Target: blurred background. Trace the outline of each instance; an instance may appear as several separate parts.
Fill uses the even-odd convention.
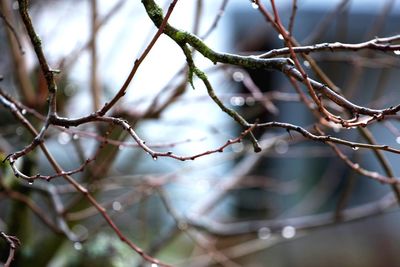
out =
[[[88,188],[106,210],[123,233],[151,255],[175,266],[399,266],[400,257],[396,250],[400,237],[395,228],[400,218],[390,187],[355,173],[326,145],[309,141],[298,134],[276,129],[255,130],[263,151],[256,154],[247,138],[228,147],[224,151],[183,162],[169,158],[152,159],[125,133],[116,127],[93,123],[73,128],[50,127],[45,143],[65,170],[75,169],[88,159],[93,159],[83,171],[72,176]],[[123,84],[133,65],[156,32],[140,1],[38,0],[31,3],[30,12],[50,65],[62,72],[57,76],[59,114],[72,118],[89,114],[111,99]],[[12,266],[158,266],[145,262],[118,239],[97,211],[66,182],[61,178],[29,184],[14,177],[4,162],[0,174],[0,229],[18,237],[22,244]],[[193,90],[187,82],[186,60],[180,48],[166,36],[161,36],[137,72],[125,96],[111,112],[112,116],[126,119],[145,142],[156,151],[172,151],[178,155],[189,156],[222,147],[227,140],[237,138],[243,130],[210,99],[201,81],[195,80]],[[213,50],[246,55],[258,55],[285,46],[282,39],[260,13],[258,6],[250,1],[180,0],[169,21],[171,25],[199,35]],[[243,69],[211,62],[195,52],[195,64],[207,74],[218,95],[226,105],[236,110],[250,121],[283,121],[310,129],[316,119],[302,102],[285,75],[271,71]],[[396,1],[329,1],[299,0],[292,35],[303,45],[330,42],[357,43],[398,34],[400,3]],[[348,99],[360,105],[379,108],[398,104],[400,79],[398,54],[363,50],[359,52],[318,52],[310,54]],[[38,129],[43,121],[31,111],[46,115],[47,88],[19,17],[17,1],[2,0],[1,12],[15,26],[25,54],[21,54],[5,23],[0,23],[0,87],[28,107],[25,115]],[[32,137],[7,109],[0,108],[0,152],[5,156],[31,143]],[[400,142],[399,123],[394,120],[368,126],[378,143],[398,147]],[[21,170],[29,174],[53,174],[53,170],[41,151],[36,150],[18,161]],[[372,171],[385,172],[371,150],[342,148],[351,160]],[[328,134],[355,141],[364,141],[357,129],[332,128]],[[288,0],[277,3],[283,21],[286,26],[292,13],[293,2]],[[385,154],[396,176],[400,170],[395,154]],[[6,244],[0,243],[1,261],[9,255]],[[68,230],[56,234],[49,220],[58,227],[65,224]],[[308,60],[301,62],[312,78],[319,79],[312,73]],[[79,236],[78,240],[68,240],[66,232]],[[157,1],[166,10],[170,1]]]

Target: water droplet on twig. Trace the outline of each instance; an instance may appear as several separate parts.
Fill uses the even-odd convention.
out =
[[[68,133],[64,132],[62,132],[58,135],[57,139],[58,143],[62,145],[65,145],[69,143],[71,139],[71,137]]]
[[[400,143],[400,137],[399,135],[396,139],[396,141],[399,145]]]
[[[252,3],[252,8],[254,9],[258,9],[259,7],[257,3],[253,2]]]
[[[244,147],[245,146],[241,143],[236,143],[231,145],[231,150],[235,153],[239,153],[243,151]]]
[[[12,9],[14,10],[18,10],[19,9],[19,5],[18,1],[14,1],[12,5]]]
[[[77,224],[73,226],[71,230],[76,235],[74,236],[79,237],[79,240],[84,240],[88,238],[89,232],[87,228],[83,225],[81,224]]]
[[[285,226],[282,230],[282,237],[287,239],[291,239],[291,238],[295,237],[296,233],[296,229],[292,226]]]
[[[271,230],[267,227],[263,227],[259,229],[257,235],[258,233],[258,238],[264,240],[268,239],[271,235]]]
[[[82,243],[78,242],[75,242],[74,245],[73,244],[75,250],[81,250],[82,248]]]
[[[16,129],[16,133],[19,137],[20,136],[24,133],[24,128],[22,127],[17,127]]]
[[[274,146],[275,152],[279,154],[284,154],[288,152],[289,148],[288,142],[284,140],[280,140],[276,141],[276,142]]]
[[[112,207],[114,211],[120,211],[122,208],[122,206],[120,202],[119,201],[115,201],[112,203]]]
[[[254,106],[255,102],[255,101],[254,97],[246,97],[246,100],[245,101],[248,106]]]
[[[231,97],[230,102],[232,106],[243,106],[245,103],[245,99],[243,97],[239,96],[233,96],[235,97]]]
[[[372,172],[371,175],[371,177],[376,179],[379,178],[379,173],[375,172]]]
[[[240,71],[235,71],[232,75],[232,79],[236,82],[242,82],[244,79],[244,74]]]

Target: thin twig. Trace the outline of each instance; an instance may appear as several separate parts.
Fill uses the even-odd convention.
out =
[[[202,39],[205,39],[217,28],[218,24],[224,13],[226,8],[229,1],[230,0],[222,0],[222,2],[217,14],[214,20],[209,28],[206,32],[202,37]]]
[[[25,54],[25,52],[22,46],[22,44],[18,35],[16,31],[11,23],[6,17],[3,13],[4,11],[7,7],[3,4],[1,4],[0,7],[0,17],[3,21],[6,26],[11,32],[15,39],[18,45],[19,51],[20,49],[21,54]]]
[[[339,92],[341,91],[331,80],[318,65],[312,57],[304,53],[303,52],[302,57],[310,63],[310,66],[317,76],[335,92]],[[262,3],[258,0],[254,0],[257,4],[259,8],[258,9],[268,22],[270,22],[275,29],[279,32],[279,28],[277,24],[276,24],[272,15],[268,11]],[[289,36],[291,41],[294,46],[301,46],[293,36]],[[283,27],[282,24],[281,27]]]
[[[163,32],[169,18],[173,11],[176,4],[178,0],[173,0],[170,5],[166,14],[158,30],[148,45],[145,50],[139,58],[135,60],[134,65],[126,80],[116,95],[112,98],[110,102],[106,103],[98,112],[100,116],[106,114],[116,103],[119,99],[125,95],[129,85],[130,84],[138,69],[141,64],[147,56],[154,45]]]
[[[241,265],[239,265],[228,258],[222,253],[217,250],[210,242],[204,242],[201,238],[197,238],[195,234],[191,232],[185,219],[180,217],[177,212],[173,206],[168,196],[164,190],[160,188],[157,188],[158,195],[159,195],[166,209],[171,216],[174,220],[177,227],[196,243],[200,247],[206,251],[212,257],[214,261],[222,266],[228,266],[237,267]]]
[[[6,263],[4,263],[4,267],[10,267],[11,265],[11,263],[14,259],[16,250],[21,244],[18,238],[14,236],[9,235],[1,231],[0,234],[0,235],[9,245],[9,254]]]
[[[293,34],[293,29],[294,25],[295,17],[296,16],[298,7],[297,6],[297,0],[292,0],[292,8],[291,15],[289,21],[288,32],[291,37]]]
[[[392,177],[384,176],[378,173],[379,172],[370,171],[366,169],[361,167],[359,163],[355,163],[348,158],[335,144],[331,142],[326,143],[330,146],[340,159],[341,159],[352,169],[356,172],[362,175],[378,181],[382,183],[391,184],[396,184],[400,182],[400,179],[396,177]],[[320,129],[316,127],[317,132],[322,135],[324,134]]]
[[[8,25],[6,31],[7,39],[9,46],[11,57],[13,61],[14,69],[15,79],[18,84],[18,88],[24,101],[29,105],[33,106],[36,102],[34,90],[31,81],[30,81],[28,69],[24,55],[22,46],[21,41],[18,35],[17,29],[12,26],[15,24],[15,20],[14,15],[11,9],[11,2],[7,1],[0,1],[0,7],[1,15],[6,25]]]
[[[323,20],[315,25],[315,29],[312,30],[310,35],[302,42],[306,44],[310,43],[314,43],[320,36],[326,32],[327,28],[333,24],[332,20],[334,20],[338,14],[342,13],[347,7],[348,5],[351,1],[349,0],[343,0],[338,3],[338,4],[336,8],[329,14],[325,16]]]
[[[276,233],[281,232],[284,227],[291,226],[298,230],[305,230],[331,226],[337,223],[334,212],[329,212],[313,215],[281,219],[259,220],[240,222],[225,223],[216,221],[204,216],[194,213],[187,217],[187,222],[192,226],[201,229],[215,235],[224,236],[244,234],[257,232],[262,228],[266,228],[270,229],[271,233]],[[341,223],[351,222],[386,213],[396,205],[396,199],[391,192],[377,201],[371,202],[343,210],[341,219]]]
[[[93,111],[96,111],[100,109],[101,93],[101,87],[97,71],[98,67],[97,39],[98,34],[97,33],[98,16],[97,7],[97,0],[91,0],[90,2],[91,6],[90,11],[91,9],[91,32],[90,53],[91,67],[90,80],[90,84],[92,95],[93,107]]]
[[[400,50],[400,45],[390,43],[396,42],[400,40],[400,35],[395,35],[389,37],[379,38],[375,38],[365,42],[353,44],[336,42],[332,43],[325,43],[310,45],[308,46],[292,47],[293,53],[308,53],[322,51],[336,52],[337,51],[345,51],[352,52],[356,51],[369,49],[370,50],[387,52],[385,51],[395,51]],[[259,55],[259,57],[264,58],[269,58],[286,55],[290,54],[290,49],[287,47],[283,48],[270,50],[266,53]]]
[[[394,172],[389,162],[383,153],[379,150],[373,150],[373,152],[383,168],[387,176],[392,177],[394,177]],[[372,145],[376,144],[376,142],[374,138],[372,133],[367,129],[363,128],[358,128],[359,131],[363,138],[367,140],[367,142],[371,144]],[[396,184],[392,184],[391,187],[393,191],[399,205],[400,205],[400,189],[398,185]]]

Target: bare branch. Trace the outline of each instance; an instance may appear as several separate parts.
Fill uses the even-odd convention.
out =
[[[4,263],[4,267],[10,267],[11,265],[11,263],[14,259],[17,248],[21,245],[19,240],[17,237],[9,235],[3,232],[0,232],[0,236],[9,244],[10,249],[9,250],[9,254],[6,263]]]

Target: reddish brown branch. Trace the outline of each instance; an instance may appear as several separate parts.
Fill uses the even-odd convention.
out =
[[[400,183],[400,179],[396,177],[390,177],[384,176],[374,171],[370,171],[366,169],[361,167],[360,164],[354,162],[349,159],[334,143],[330,142],[326,142],[333,150],[339,158],[343,160],[345,163],[347,165],[353,170],[358,173],[362,175],[378,181],[382,183],[391,184],[396,184]],[[323,133],[320,129],[316,128],[317,132],[323,135]]]
[[[14,236],[9,235],[1,231],[0,234],[0,235],[9,245],[9,254],[7,259],[5,263],[4,262],[4,267],[9,267],[11,266],[11,262],[14,260],[15,254],[16,251],[21,244],[18,238]]]
[[[172,13],[175,6],[178,0],[173,0],[170,5],[166,14],[159,28],[154,36],[145,50],[139,58],[135,60],[134,65],[126,80],[120,89],[110,102],[105,104],[102,109],[97,112],[101,116],[107,113],[118,101],[121,98],[126,94],[126,91],[141,64],[147,56],[163,32],[169,18]]]
[[[292,0],[292,8],[291,15],[289,21],[288,31],[290,36],[294,35],[293,34],[294,23],[297,12],[298,7],[297,4],[297,0]]]

